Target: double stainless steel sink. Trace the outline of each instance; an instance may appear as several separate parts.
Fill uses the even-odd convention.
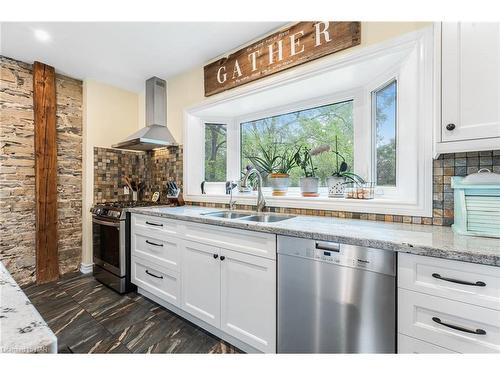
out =
[[[243,221],[258,222],[268,223],[277,222],[290,219],[295,217],[295,216],[267,214],[264,213],[255,215],[250,213],[243,212],[227,211],[218,211],[214,212],[210,212],[202,214],[204,216],[208,216],[229,219],[238,219]]]

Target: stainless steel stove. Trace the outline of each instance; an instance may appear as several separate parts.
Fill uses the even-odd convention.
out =
[[[130,214],[126,212],[125,208],[133,207],[152,206],[156,204],[152,202],[146,202],[125,201],[121,202],[107,202],[93,206],[91,210],[92,214],[93,261],[93,274],[96,279],[120,293],[125,293],[135,289],[130,280]]]

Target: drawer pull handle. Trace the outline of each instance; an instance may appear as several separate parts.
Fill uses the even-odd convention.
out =
[[[163,227],[163,224],[154,223],[147,221],[146,220],[146,224],[149,225]]]
[[[225,256],[220,256],[220,260],[223,261],[225,260]]]
[[[216,259],[217,259],[219,255],[217,254],[213,254],[213,258]]]
[[[150,245],[159,246],[157,247],[161,247],[165,246],[163,244],[159,244],[152,242],[148,240],[145,241],[145,242]]]
[[[146,274],[150,275],[151,276],[159,279],[163,279],[163,276],[158,276],[152,273],[151,273],[147,270],[145,270]]]
[[[466,285],[476,286],[485,287],[486,285],[487,284],[481,281],[473,282],[464,281],[456,279],[449,278],[443,277],[440,274],[434,273],[433,272],[432,277],[433,277],[441,280],[459,284]]]
[[[441,321],[441,319],[437,317],[433,317],[432,320],[437,323],[444,326],[463,332],[480,335],[486,335],[486,331],[482,329],[478,329],[472,330],[474,329],[469,329],[455,325],[449,323],[445,323]]]

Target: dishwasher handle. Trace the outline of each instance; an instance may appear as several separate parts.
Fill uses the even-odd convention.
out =
[[[340,250],[340,245],[339,243],[327,242],[320,241],[316,241],[315,244],[315,248],[319,250],[331,251],[335,252],[339,252]]]

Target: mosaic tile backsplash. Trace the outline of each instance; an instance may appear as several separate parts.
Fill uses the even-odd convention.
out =
[[[145,182],[145,188],[138,198],[140,200],[150,200],[154,191],[160,191],[160,201],[164,203],[166,194],[165,185],[167,181],[175,180],[178,185],[182,187],[182,146],[144,152],[140,152],[94,147],[94,204],[109,201],[125,201],[132,200],[132,194],[124,194],[125,176],[137,182]]]
[[[486,168],[495,173],[500,173],[500,150],[490,151],[444,154],[437,159],[433,161],[433,217],[427,217],[375,214],[338,211],[273,207],[267,207],[266,211],[286,214],[323,216],[392,222],[398,222],[429,225],[442,225],[449,226],[453,224],[454,212],[454,200],[453,191],[451,187],[451,176],[463,176],[476,172],[482,168]],[[190,202],[189,204],[200,206],[219,208],[228,208],[227,204]],[[251,210],[253,206],[241,205],[237,205],[237,209],[246,210]]]
[[[175,179],[178,185],[182,185],[182,147],[172,147],[165,149],[144,153],[102,148],[94,148],[95,187],[94,194],[94,202],[99,202],[115,200],[130,200],[132,195],[124,196],[123,191],[123,176],[128,176],[146,182],[146,187],[143,199],[150,199],[152,192],[159,190],[164,194],[159,195],[165,197],[165,182],[171,179]],[[463,176],[476,172],[481,168],[487,168],[493,172],[500,173],[500,150],[489,151],[445,154],[433,161],[433,213],[432,217],[374,214],[339,211],[274,207],[267,207],[266,211],[288,214],[296,214],[395,222],[431,225],[443,225],[448,226],[453,223],[454,212],[453,191],[451,187],[451,176]],[[190,202],[185,204],[218,208],[228,208],[227,204]],[[253,206],[243,205],[237,205],[237,209],[252,210]]]
[[[453,190],[451,187],[451,176],[465,176],[469,174],[476,173],[479,169],[484,168],[489,169],[491,172],[500,173],[500,150],[488,151],[446,154],[442,155],[437,159],[433,161],[433,223],[437,225],[449,225],[453,224],[454,213],[453,211],[454,205]]]

